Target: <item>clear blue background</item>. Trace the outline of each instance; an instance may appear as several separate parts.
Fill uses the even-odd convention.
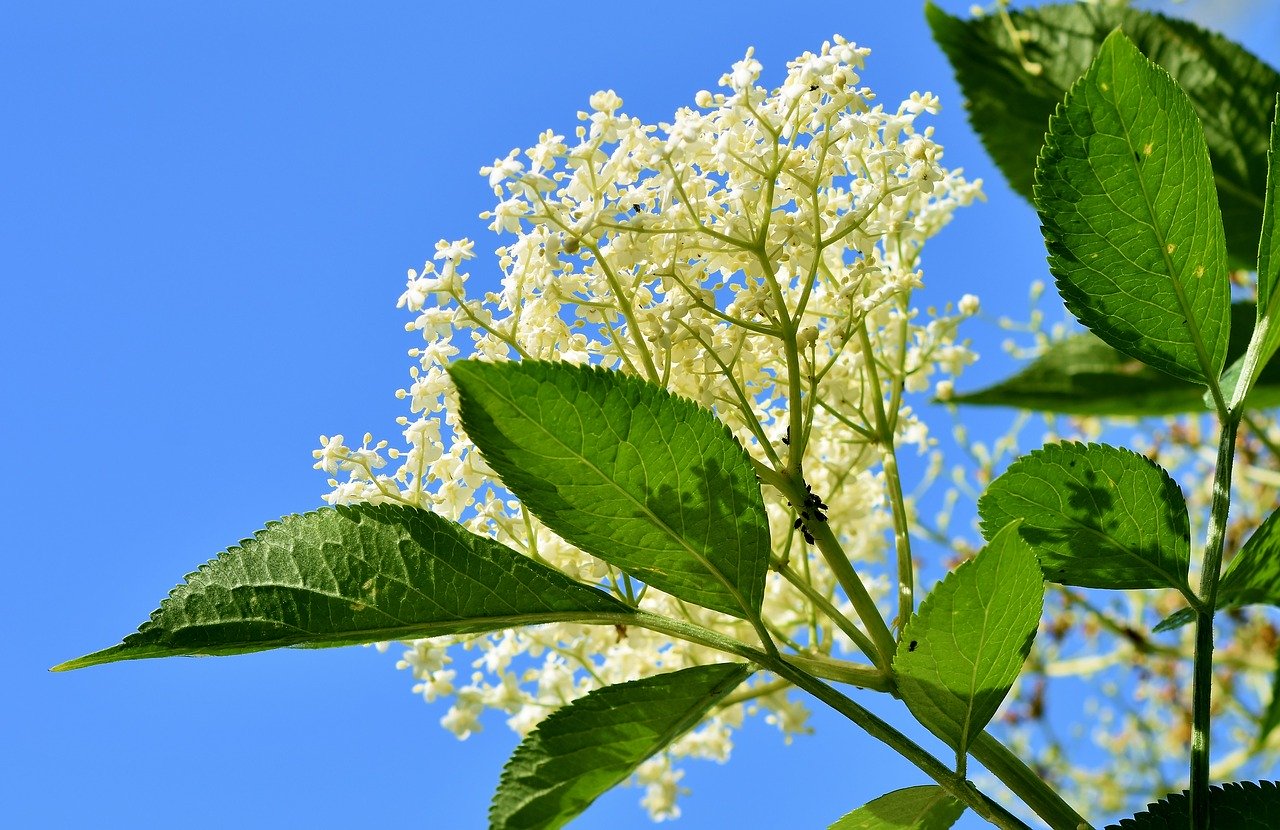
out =
[[[890,106],[917,88],[941,93],[946,109],[935,121],[950,164],[986,179],[990,202],[966,210],[926,251],[926,303],[978,292],[991,315],[1024,313],[1025,285],[1045,272],[1034,213],[1006,189],[966,126],[950,70],[929,39],[917,2],[695,3],[657,3],[5,3],[0,35],[0,159],[0,379],[0,415],[7,471],[0,478],[5,578],[4,770],[0,771],[0,825],[12,827],[483,827],[486,803],[514,738],[496,718],[482,735],[460,744],[436,725],[445,708],[423,705],[389,656],[361,648],[133,663],[52,676],[49,665],[115,642],[138,624],[181,575],[271,518],[316,507],[326,486],[309,458],[319,433],[394,435],[412,339],[394,305],[406,268],[420,266],[438,237],[472,236],[486,253],[498,243],[475,216],[493,200],[477,169],[550,126],[567,133],[592,90],[613,87],[633,114],[659,121],[717,79],[753,43],[773,84],[787,59],[839,32],[875,50],[864,78]],[[817,713],[818,734],[789,746],[759,721],[742,730],[731,765],[687,764],[684,828],[821,827],[866,800],[923,776],[840,720]],[[1280,25],[1274,2],[1190,2],[1176,9],[1224,27],[1276,64]],[[577,827],[648,828],[634,789],[603,798]],[[968,378],[973,385],[1008,371],[991,319],[968,328],[985,357]],[[479,284],[494,284],[497,267],[483,254],[471,268]]]

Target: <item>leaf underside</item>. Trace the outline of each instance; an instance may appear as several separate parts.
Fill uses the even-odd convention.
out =
[[[984,729],[1020,672],[1030,648],[1042,610],[1043,580],[1034,554],[1018,534],[1015,524],[994,536],[987,546],[973,559],[961,564],[932,590],[904,628],[893,666],[902,698],[916,719],[963,756],[971,740]]]
[[[123,660],[180,655],[231,655],[288,646],[326,647],[449,634],[491,631],[515,626],[632,613],[628,607],[607,595],[427,511],[396,505],[337,506],[281,519],[202,566],[171,592],[146,623],[119,645],[60,665],[58,671]]]
[[[1150,63],[1119,31],[1108,37],[1087,73],[1074,85],[1052,118],[1036,169],[1035,199],[1056,285],[1068,309],[1089,329],[1114,348],[1155,368],[1194,383],[1216,382],[1223,369],[1229,332],[1230,303],[1228,273],[1222,225],[1203,135],[1189,101],[1164,70]]]
[[[1212,827],[1216,830],[1270,830],[1275,827],[1275,816],[1280,814],[1280,789],[1275,781],[1256,782],[1234,782],[1211,787],[1209,794],[1209,805]],[[1190,824],[1190,808],[1189,799],[1185,791],[1148,805],[1146,810],[1107,827],[1106,830],[1185,830]]]
[[[661,590],[704,607],[749,620],[759,615],[770,548],[768,525],[759,485],[746,451],[713,413],[640,379],[591,367],[540,361],[493,363],[461,360],[449,369],[460,392],[462,424],[488,463],[529,510],[563,539]]]
[[[717,664],[684,669],[598,689],[553,712],[522,741],[505,767],[490,810],[490,830],[552,830],[563,826],[609,789],[626,779],[639,765],[697,724],[706,713],[750,676],[753,668],[744,664]]]
[[[964,405],[1002,406],[1075,415],[1138,417],[1204,411],[1204,388],[1152,368],[1116,350],[1089,332],[1080,332],[1051,345],[1047,351],[1012,376],[982,389],[953,395],[948,402]],[[1225,362],[1232,364],[1243,355],[1254,330],[1256,307],[1251,301],[1232,304],[1230,334]],[[1280,406],[1280,361],[1272,360],[1266,364],[1246,402],[1250,408],[1261,409]]]
[[[1035,549],[1047,580],[1082,587],[1121,589],[1172,587],[1189,594],[1187,578],[1190,549],[1190,526],[1185,501],[1178,486],[1161,467],[1140,454],[1112,446],[1069,442],[1049,445],[1020,457],[988,487],[979,500],[978,508],[983,534],[989,536],[1020,519],[1019,533]]]
[[[1119,26],[1145,55],[1166,69],[1189,95],[1204,131],[1226,232],[1226,243],[1234,267],[1251,269],[1255,266],[1266,176],[1268,135],[1280,86],[1280,74],[1231,40],[1185,21],[1135,9],[1072,2],[1009,11],[1012,27],[1026,38],[1015,44],[1000,13],[962,20],[929,3],[925,12],[934,37],[949,59],[965,97],[970,123],[1015,192],[1032,200],[1035,162],[1053,111],[1073,83],[1086,71],[1106,37]],[[1029,72],[1024,59],[1037,71]]]
[[[847,814],[830,826],[827,830],[948,830],[965,810],[965,805],[947,794],[940,786],[926,785],[901,789],[886,794]]]

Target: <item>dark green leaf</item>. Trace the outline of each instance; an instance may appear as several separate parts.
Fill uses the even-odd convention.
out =
[[[147,622],[119,645],[60,665],[58,671],[123,660],[180,655],[228,655],[289,646],[323,647],[459,633],[491,631],[523,625],[629,614],[631,610],[602,592],[580,584],[496,542],[474,534],[427,511],[392,505],[358,505],[284,517],[202,566],[171,592]]]
[[[932,590],[904,628],[893,666],[903,701],[919,721],[956,750],[958,758],[966,754],[970,742],[986,726],[1017,677],[1030,648],[1042,610],[1043,580],[1034,554],[1018,534],[1015,524],[993,537],[986,547],[973,559],[961,564]]]
[[[1165,68],[1188,94],[1204,128],[1226,231],[1226,244],[1235,267],[1254,268],[1263,204],[1263,185],[1266,180],[1268,131],[1280,85],[1280,74],[1235,43],[1188,22],[1134,9],[1073,3],[1047,5],[1010,12],[1012,26],[1027,37],[1016,45],[999,13],[966,21],[950,16],[930,2],[926,13],[935,38],[950,60],[966,99],[970,121],[993,159],[1017,192],[1032,200],[1034,165],[1052,113],[1072,84],[1085,72],[1106,36],[1119,25],[1144,54]]]
[[[965,806],[936,785],[926,785],[897,790],[882,796],[847,814],[830,826],[827,830],[948,830],[964,811]]]
[[[767,521],[759,486],[746,451],[711,412],[640,379],[590,367],[548,362],[491,363],[464,361],[453,364],[450,370],[461,396],[462,425],[491,466],[531,512],[564,539],[675,597],[748,620],[758,615],[770,548]]]
[[[563,826],[589,806],[599,796],[627,778],[642,763],[696,725],[709,710],[750,676],[752,669],[744,664],[717,664],[680,670],[626,683],[600,688],[552,713],[524,739],[506,765],[490,810],[490,830],[552,830]]]
[[[1190,594],[1187,578],[1190,547],[1189,517],[1180,488],[1159,465],[1136,453],[1104,444],[1054,443],[1019,458],[987,488],[977,504],[983,533],[989,538],[1011,522],[1021,520],[1020,534],[1037,552],[1046,579],[1066,585],[1114,589],[1171,587]]]
[[[1066,305],[1085,326],[1121,352],[1190,382],[1216,382],[1223,369],[1229,332],[1230,296],[1223,233],[1203,133],[1187,98],[1165,71],[1152,64],[1118,31],[1107,38],[1087,73],[1075,84],[1054,116],[1037,167],[1036,201],[1049,254],[1049,266]]]
[[[1003,406],[1076,415],[1123,416],[1143,417],[1204,410],[1203,387],[1151,368],[1113,349],[1089,332],[1081,332],[1058,342],[1012,377],[975,392],[957,393],[948,401],[966,405]],[[1252,302],[1233,303],[1227,358],[1229,365],[1242,356],[1252,335],[1256,311]],[[1247,400],[1251,408],[1280,407],[1280,361],[1273,360],[1265,367]]]
[[[1280,789],[1275,782],[1264,781],[1258,783],[1250,782],[1228,783],[1210,788],[1209,806],[1213,830],[1272,830],[1275,826],[1275,817],[1280,814]],[[1147,810],[1109,826],[1105,830],[1183,830],[1190,826],[1190,809],[1189,798],[1184,791],[1147,806]]]

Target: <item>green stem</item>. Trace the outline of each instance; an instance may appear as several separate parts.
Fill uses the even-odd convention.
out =
[[[970,782],[947,767],[902,733],[840,692],[783,660],[763,666],[808,692],[856,724],[872,737],[886,744],[933,779],[954,798],[966,804],[981,817],[1002,830],[1029,830],[1028,826],[1007,810],[982,793]],[[1060,830],[1076,830],[1063,826]]]
[[[969,746],[969,751],[978,762],[1005,785],[1054,830],[1087,830],[1092,826],[1078,813],[1048,784],[1020,758],[1002,743],[988,733],[982,731]]]
[[[849,600],[875,646],[875,654],[867,654],[877,666],[890,666],[897,646],[893,635],[827,522],[823,521],[812,521],[805,525],[819,551]],[[808,494],[803,481],[760,465],[755,468],[762,481],[774,487],[793,505],[803,505]]]
[[[875,417],[877,438],[883,453],[883,465],[893,521],[898,581],[898,612],[896,627],[900,633],[914,610],[914,566],[912,558],[907,514],[897,462],[894,432],[895,426],[890,420],[884,406],[881,383],[874,359],[874,351],[864,322],[857,328],[872,391],[873,412]]]
[[[882,658],[876,645],[803,577],[781,561],[774,558],[772,565],[783,577],[809,600],[815,608],[825,615],[846,634],[863,653],[874,662],[882,673],[889,672],[889,664],[879,662]]]
[[[1210,827],[1209,814],[1211,695],[1213,672],[1213,624],[1230,501],[1231,480],[1236,436],[1241,414],[1237,410],[1222,419],[1208,528],[1201,572],[1200,607],[1197,611],[1193,670],[1192,737],[1190,764],[1190,809],[1192,830],[1206,830]]]

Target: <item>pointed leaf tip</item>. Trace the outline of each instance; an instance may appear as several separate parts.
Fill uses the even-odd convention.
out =
[[[54,670],[63,671],[124,660],[166,656],[237,654],[288,646],[325,647],[458,633],[473,633],[547,622],[582,621],[632,613],[631,609],[610,596],[427,511],[409,507],[367,504],[329,508],[272,522],[256,534],[202,566],[176,587],[144,624],[120,644],[59,665]]]

